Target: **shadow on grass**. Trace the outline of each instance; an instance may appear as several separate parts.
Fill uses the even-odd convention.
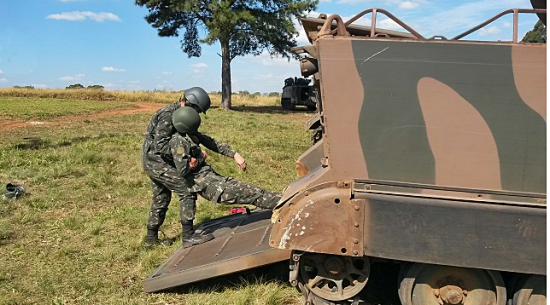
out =
[[[289,264],[288,261],[281,262],[231,274],[210,279],[199,282],[181,286],[162,291],[162,292],[167,293],[187,294],[196,293],[209,293],[215,291],[223,291],[227,289],[231,289],[241,287],[246,284],[274,282],[284,285],[290,286],[288,279]]]
[[[227,289],[235,289],[247,284],[274,282],[284,285],[290,286],[289,281],[289,261],[281,262],[257,268],[228,275],[202,281],[162,291],[162,292],[167,293],[186,294],[199,293],[221,292]],[[397,293],[398,285],[397,281],[399,270],[399,265],[391,263],[373,263],[371,266],[370,276],[366,287],[360,293],[362,298],[367,304],[388,305],[396,305],[401,304]]]
[[[273,114],[298,113],[314,113],[315,111],[308,110],[304,107],[298,107],[294,110],[286,110],[279,106],[251,106],[243,105],[241,106],[232,106],[232,110],[238,112],[259,113],[264,114],[268,113]],[[219,105],[211,108],[216,108],[220,109]]]
[[[91,140],[97,140],[107,138],[113,138],[118,137],[121,135],[112,133],[113,134],[101,134],[97,136],[93,137],[88,136],[80,137],[75,137],[69,140],[65,140],[55,143],[48,139],[44,139],[39,137],[34,137],[22,138],[27,142],[14,144],[14,148],[18,150],[36,150],[46,148],[57,148],[71,145],[76,143],[80,143]]]

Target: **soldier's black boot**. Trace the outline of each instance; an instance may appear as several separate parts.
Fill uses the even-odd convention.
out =
[[[215,237],[209,233],[207,234],[195,233],[193,229],[193,221],[182,221],[182,247],[187,248],[196,245],[201,244],[213,239]]]
[[[148,248],[150,248],[160,244],[160,241],[158,237],[158,228],[157,230],[148,228],[147,230],[147,234],[145,240],[145,246]]]

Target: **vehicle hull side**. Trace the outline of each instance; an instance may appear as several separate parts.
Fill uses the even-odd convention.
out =
[[[428,184],[435,186],[546,194],[546,46],[429,41],[407,41],[373,40],[335,37],[319,39],[316,44],[319,61],[320,85],[324,127],[323,143],[330,175],[334,180],[369,179]]]
[[[365,92],[357,127],[370,179],[430,184],[444,186],[540,193],[546,193],[546,90],[544,70],[546,66],[545,46],[466,43],[379,41],[352,41],[355,64]]]
[[[546,207],[528,207],[505,204],[446,200],[428,198],[365,193],[356,193],[356,200],[364,200],[365,224],[364,242],[366,255],[376,257],[406,261],[515,272],[529,274],[546,274]]]

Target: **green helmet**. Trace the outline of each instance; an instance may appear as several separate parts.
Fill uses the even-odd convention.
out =
[[[198,106],[201,112],[205,113],[206,115],[206,111],[209,109],[211,102],[210,98],[209,96],[205,90],[199,87],[192,87],[184,92],[184,96],[187,101],[191,104]]]
[[[174,111],[172,115],[172,123],[178,132],[182,134],[196,134],[201,123],[201,119],[199,114],[196,110],[191,107],[181,107]]]

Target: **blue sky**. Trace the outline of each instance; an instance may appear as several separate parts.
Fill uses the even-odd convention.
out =
[[[221,91],[221,61],[219,44],[202,46],[202,57],[190,58],[180,50],[180,37],[159,37],[155,29],[145,21],[147,9],[135,5],[133,0],[0,0],[0,87],[7,88],[30,85],[36,88],[64,88],[71,84],[102,85],[108,90],[181,90],[199,85],[209,91]],[[509,8],[531,8],[529,0],[456,1],[412,0],[322,0],[311,16],[317,17],[319,13],[338,14],[346,20],[367,8],[376,7],[386,9],[425,37],[440,35],[450,38],[467,30]],[[297,61],[271,57],[263,54],[259,56],[236,57],[231,64],[233,92],[245,90],[251,92],[280,92],[285,78],[301,75]],[[512,16],[509,16],[467,37],[470,40],[512,40]],[[520,14],[519,38],[532,29],[537,19],[534,15]],[[380,15],[377,26],[392,29],[399,28]],[[298,45],[308,44],[302,29],[299,25]],[[358,24],[370,24],[370,14]]]

